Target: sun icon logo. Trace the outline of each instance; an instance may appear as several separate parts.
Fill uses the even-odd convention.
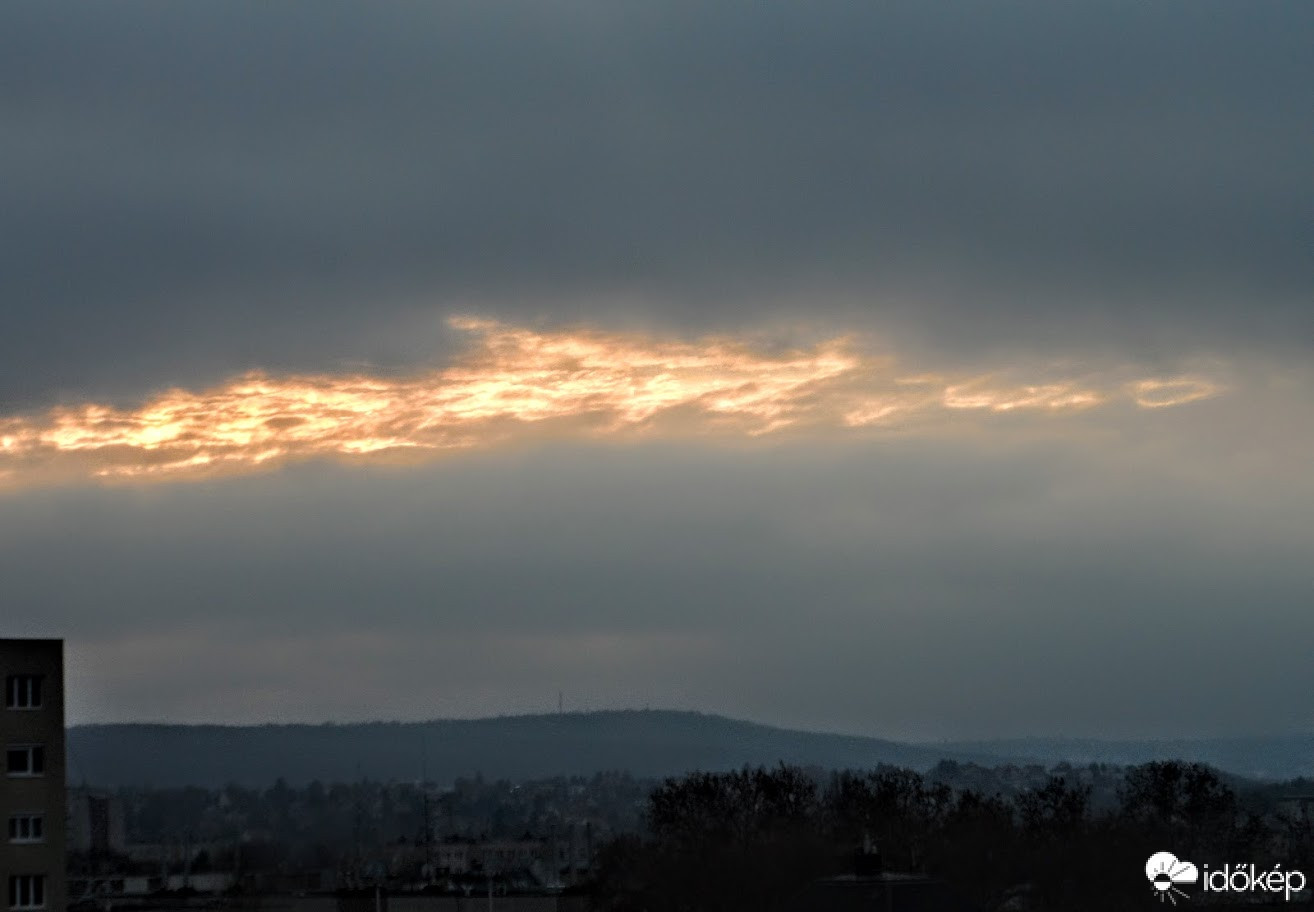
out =
[[[1195,884],[1199,878],[1198,870],[1194,864],[1180,860],[1171,852],[1157,852],[1149,858],[1145,867],[1146,875],[1152,885],[1154,893],[1161,902],[1169,901],[1176,906],[1178,896],[1185,899],[1190,897],[1178,886],[1182,884]]]

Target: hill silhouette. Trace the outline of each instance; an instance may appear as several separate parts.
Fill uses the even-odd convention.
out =
[[[999,760],[974,751],[955,751],[866,737],[796,731],[694,712],[657,710],[626,710],[401,723],[305,724],[243,726],[152,724],[81,725],[68,730],[69,780],[101,786],[146,785],[157,787],[192,785],[215,787],[233,782],[250,787],[268,785],[280,776],[288,782],[419,779],[424,756],[429,779],[440,783],[481,773],[486,778],[526,779],[623,769],[640,778],[677,775],[694,770],[725,770],[783,762],[807,766],[868,768],[884,763],[925,770],[944,758],[992,763]]]
[[[1008,763],[1102,762],[1126,766],[1164,758],[1203,762],[1230,773],[1262,780],[1314,775],[1314,735],[1171,741],[1114,741],[1067,739],[1025,739],[917,744],[868,737],[791,730],[697,712],[662,710],[621,710],[418,722],[236,726],[163,724],[76,725],[68,730],[69,781],[100,786],[220,786],[230,783],[263,788],[279,777],[296,786],[312,781],[419,780],[423,757],[429,780],[444,783],[481,773],[485,778],[521,780],[622,769],[638,777],[659,777],[781,763],[828,768],[870,768],[885,763],[925,771],[943,759],[993,766]]]

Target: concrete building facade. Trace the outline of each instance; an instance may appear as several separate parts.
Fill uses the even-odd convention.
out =
[[[65,767],[63,641],[55,639],[0,639],[0,752],[0,827],[0,901],[7,912],[62,912],[65,908]]]

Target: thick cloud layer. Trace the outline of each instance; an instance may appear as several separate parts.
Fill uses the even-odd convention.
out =
[[[130,397],[165,385],[211,383],[243,369],[331,369],[362,361],[411,367],[446,351],[440,320],[456,308],[519,321],[527,315],[726,330],[780,320],[875,326],[937,350],[1114,348],[1148,357],[1306,343],[1313,333],[1310,181],[1314,12],[1305,4],[1012,5],[667,3],[645,8],[568,2],[507,7],[471,4],[8,4],[0,15],[0,229],[0,286],[8,315],[0,343],[0,404],[11,410],[109,392]]]
[[[0,633],[68,636],[73,721],[415,718],[551,708],[560,688],[574,706],[683,706],[812,727],[908,736],[1224,734],[1308,728],[1313,421],[1314,263],[1313,5],[1298,3],[925,4],[304,3],[4,4],[0,19],[0,426],[8,491],[0,500]],[[946,384],[913,429],[785,383],[791,413],[825,418],[778,435],[506,437],[422,467],[301,463],[256,477],[108,488],[85,486],[88,472],[190,459],[204,446],[230,445],[255,422],[280,447],[312,425],[325,432],[275,459],[315,459],[399,430],[424,443],[436,434],[431,398],[463,351],[445,320],[468,313],[540,338],[639,338],[664,357],[719,338],[752,355],[747,376],[721,355],[696,363],[677,417],[721,418],[722,400],[760,405],[788,351],[822,354],[821,340],[852,338],[871,377],[887,353]],[[497,370],[455,390],[494,402],[496,431],[546,399],[594,417],[626,415],[653,390],[630,353],[605,363],[513,364],[518,400],[483,396]],[[1093,392],[1102,404],[1071,415],[948,405],[953,378],[977,378],[962,403]],[[1176,408],[1138,407],[1138,378],[1207,378]],[[353,376],[399,394],[385,408],[324,398]],[[66,455],[75,465],[57,489],[8,482]],[[264,400],[233,379],[248,370],[274,379]]]

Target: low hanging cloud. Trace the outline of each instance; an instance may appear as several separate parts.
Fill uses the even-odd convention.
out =
[[[106,480],[184,479],[254,471],[319,456],[352,459],[428,459],[447,451],[490,447],[538,435],[613,437],[719,433],[758,436],[790,431],[874,428],[912,432],[938,428],[965,413],[996,415],[1015,412],[1060,415],[1123,402],[1155,410],[1214,396],[1224,389],[1220,381],[1201,375],[1138,377],[1121,368],[1056,377],[1042,368],[1017,368],[973,374],[910,373],[889,356],[865,353],[845,336],[786,351],[724,337],[685,340],[588,329],[538,330],[467,317],[449,321],[475,338],[469,351],[445,369],[399,378],[364,374],[274,375],[254,371],[204,391],[170,390],[131,410],[93,403],[0,420],[0,481],[14,487],[91,478]]]

